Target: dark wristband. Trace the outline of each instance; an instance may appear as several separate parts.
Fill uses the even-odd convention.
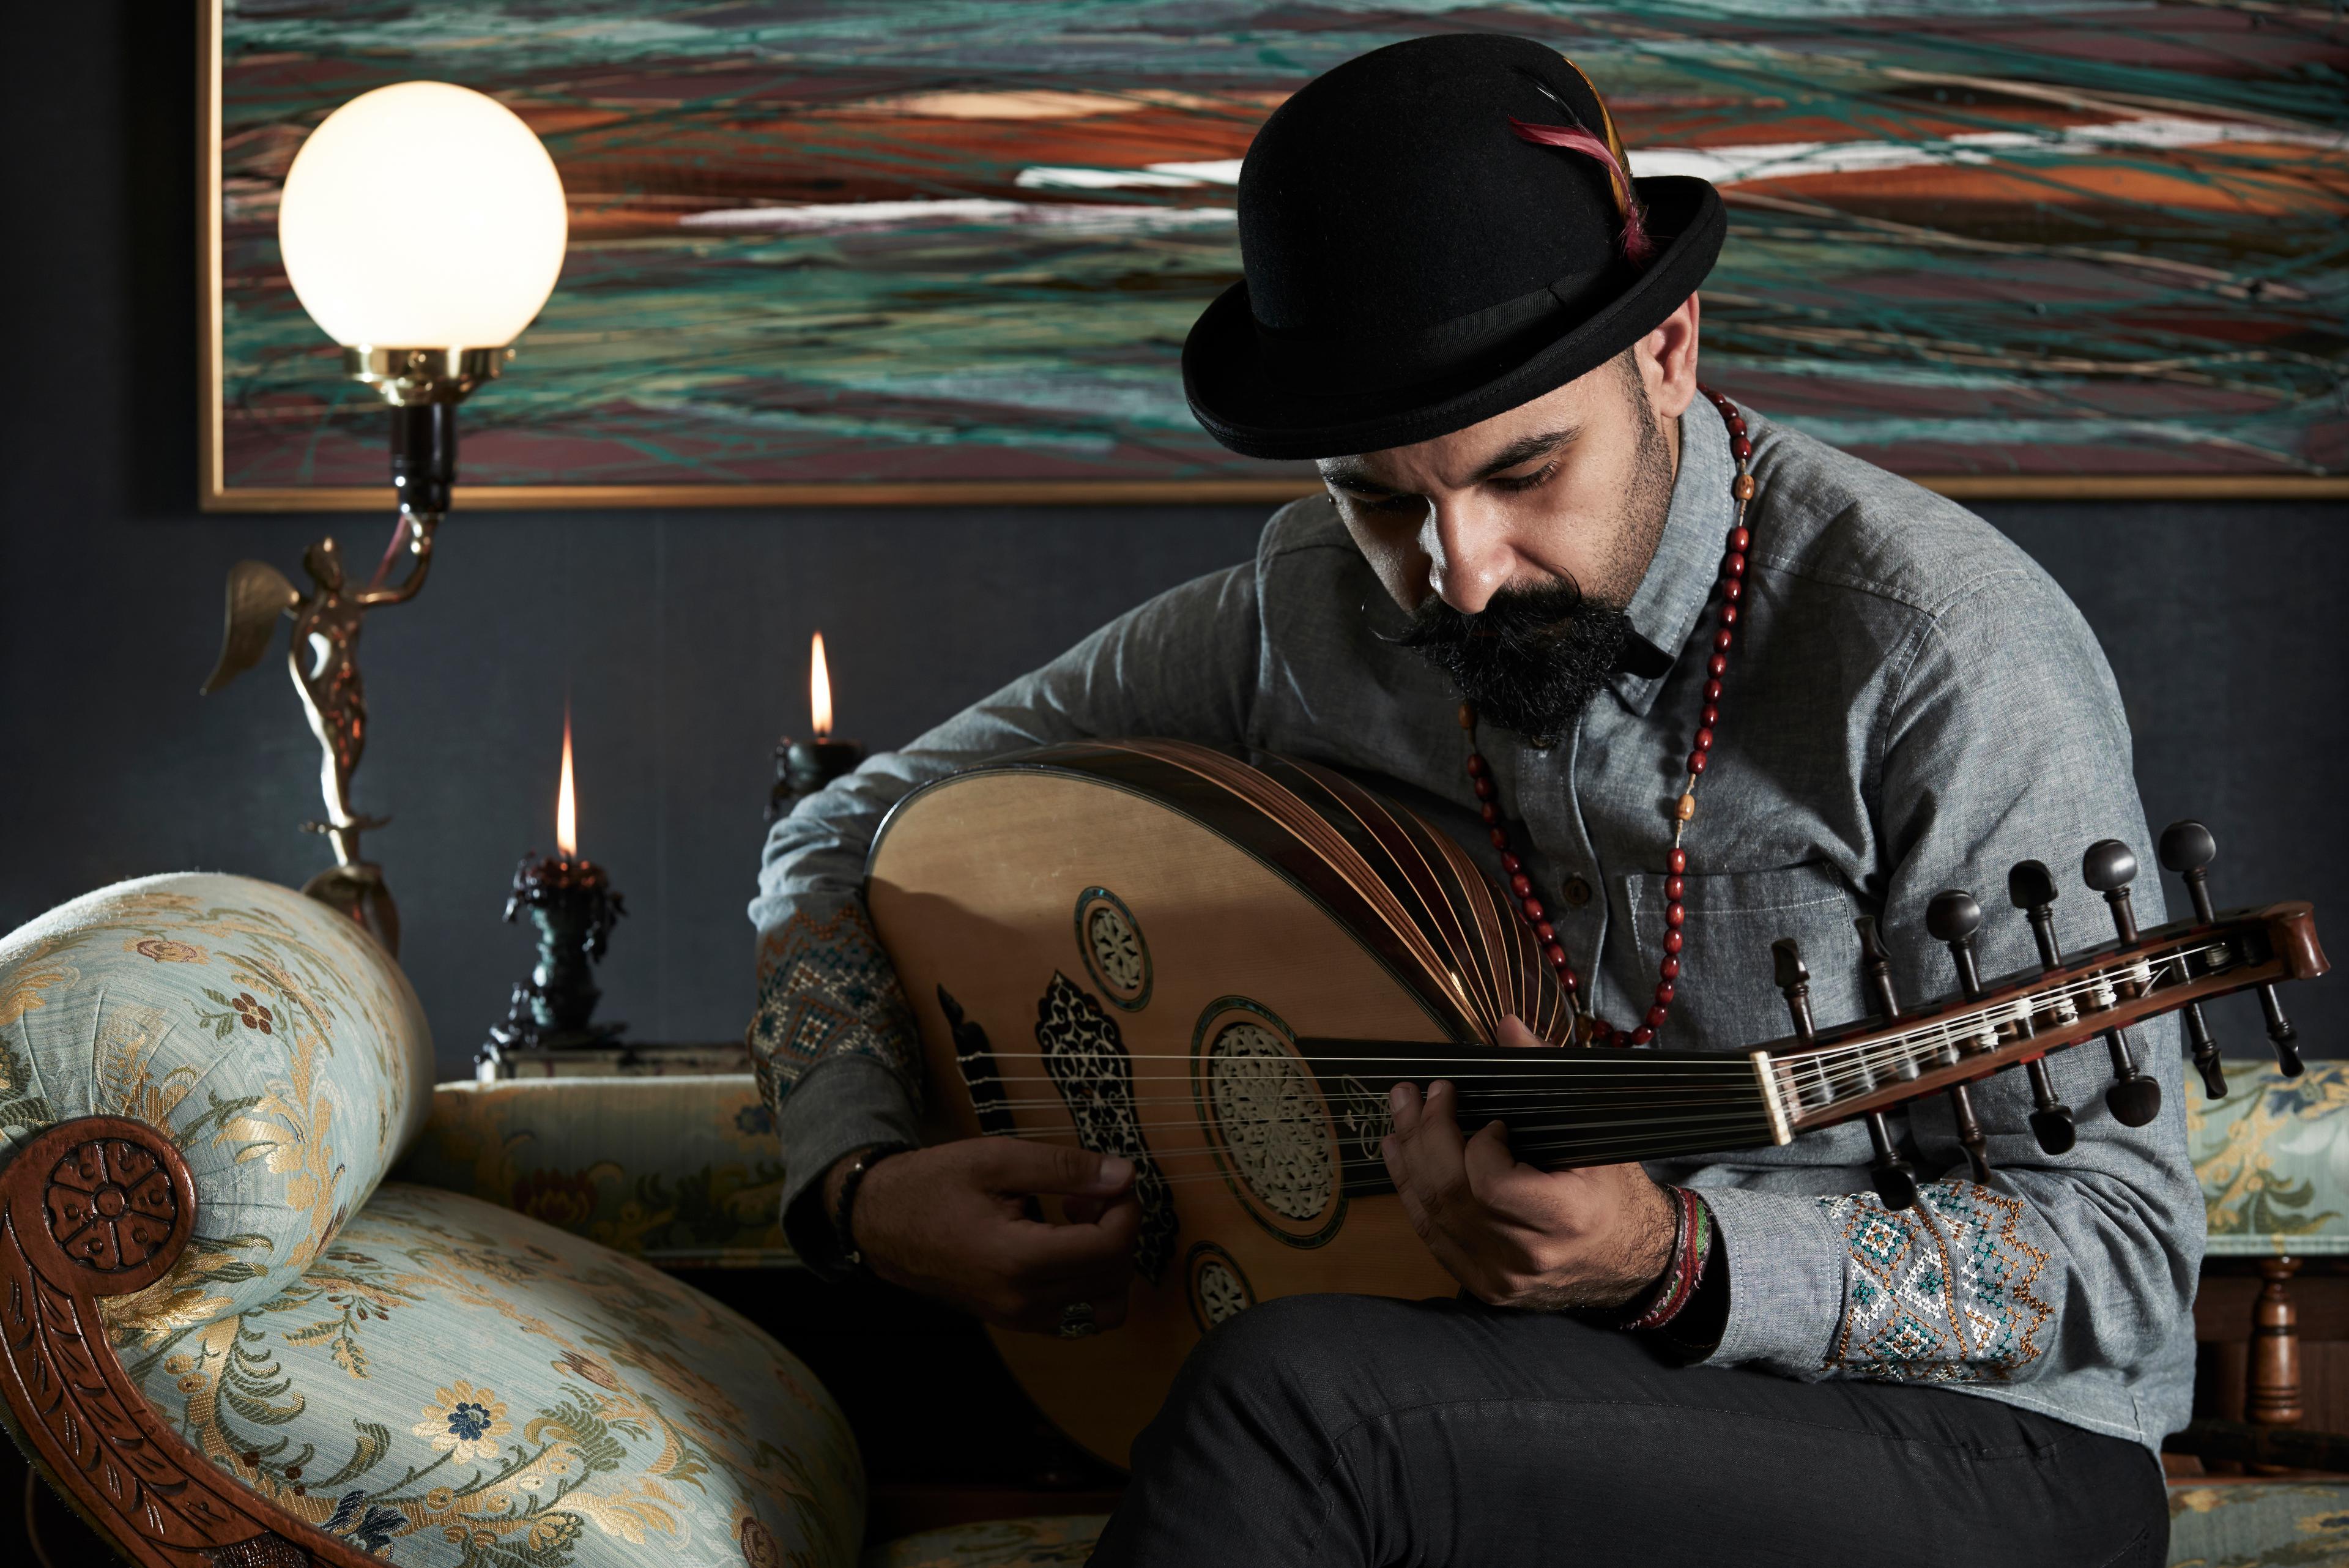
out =
[[[854,1243],[853,1230],[853,1204],[863,1181],[873,1167],[886,1158],[907,1151],[916,1146],[902,1142],[874,1145],[857,1154],[845,1172],[832,1216],[835,1257],[840,1265],[854,1272],[864,1266],[864,1255]]]

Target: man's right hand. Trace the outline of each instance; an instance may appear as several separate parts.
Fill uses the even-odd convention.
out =
[[[872,1166],[857,1189],[849,1220],[854,1241],[876,1274],[893,1283],[947,1301],[999,1326],[1046,1333],[1058,1331],[1068,1306],[1085,1302],[1104,1330],[1123,1323],[1141,1209],[1132,1191],[1133,1164],[1123,1158],[1008,1137],[979,1137],[900,1153]],[[1061,1196],[1066,1223],[1035,1220],[1033,1198]],[[835,1165],[825,1179],[827,1207],[833,1207],[851,1155]]]

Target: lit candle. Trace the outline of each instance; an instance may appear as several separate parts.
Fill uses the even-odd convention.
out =
[[[866,754],[862,742],[831,739],[833,719],[831,686],[823,637],[820,629],[812,635],[810,665],[810,706],[812,739],[802,741],[787,738],[776,747],[777,778],[771,794],[768,819],[771,821],[785,814],[797,800],[822,789],[833,780],[854,771]]]
[[[576,796],[570,714],[566,704],[555,817],[558,853],[554,856],[526,855],[516,868],[504,917],[511,923],[526,909],[537,931],[537,961],[527,982],[516,983],[506,1024],[491,1030],[490,1042],[477,1057],[477,1066],[514,1047],[564,1047],[601,1044],[622,1033],[626,1024],[591,1023],[601,992],[594,982],[593,964],[603,958],[615,920],[626,912],[622,895],[612,888],[605,870],[578,855]]]

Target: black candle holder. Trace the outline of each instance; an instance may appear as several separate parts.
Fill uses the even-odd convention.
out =
[[[528,981],[515,983],[506,1023],[492,1028],[480,1055],[487,1060],[516,1048],[556,1049],[605,1044],[626,1030],[626,1023],[591,1022],[601,992],[594,982],[593,964],[601,961],[616,919],[626,912],[622,895],[611,888],[607,873],[591,861],[567,855],[539,857],[534,854],[523,857],[515,872],[503,919],[510,923],[525,909],[537,930],[537,962]]]
[[[796,740],[785,737],[775,746],[776,779],[771,787],[765,820],[771,823],[785,815],[800,799],[819,791],[833,780],[854,771],[865,757],[865,747],[859,742],[820,737],[811,740]]]

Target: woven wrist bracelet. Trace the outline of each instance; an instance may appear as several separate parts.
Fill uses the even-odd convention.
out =
[[[1694,1294],[1710,1252],[1711,1232],[1710,1216],[1701,1197],[1694,1190],[1675,1187],[1666,1189],[1675,1198],[1676,1230],[1671,1262],[1654,1295],[1640,1314],[1621,1324],[1625,1330],[1637,1331],[1659,1328],[1672,1321]]]

